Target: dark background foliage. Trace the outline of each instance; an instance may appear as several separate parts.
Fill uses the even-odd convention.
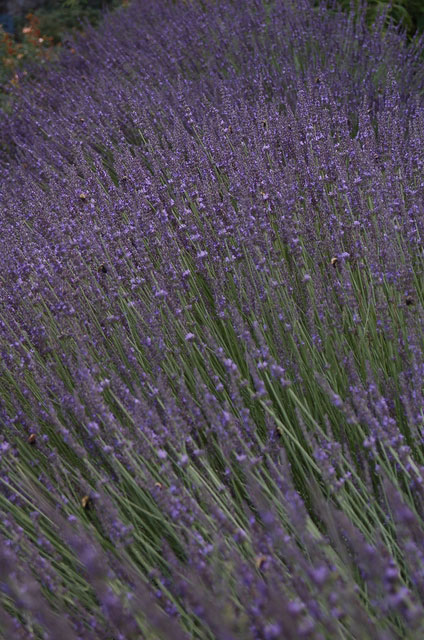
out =
[[[56,43],[61,41],[63,34],[68,31],[79,27],[86,21],[95,24],[100,18],[104,10],[114,8],[123,4],[121,0],[33,0],[16,2],[16,1],[0,3],[0,14],[12,17],[12,29],[14,36],[17,40],[22,40],[22,29],[27,21],[29,12],[38,18],[41,31],[47,36],[52,37]],[[10,21],[4,18],[4,23],[10,24]]]
[[[424,27],[424,4],[422,0],[394,0],[390,1],[384,0],[370,0],[368,3],[368,19],[371,24],[382,11],[388,11],[388,17],[393,19],[397,23],[402,23],[407,30],[409,37],[413,36],[417,30],[422,31]],[[344,9],[348,10],[352,6],[356,8],[365,3],[360,0],[341,0],[338,4],[342,5]]]
[[[49,0],[33,13],[39,18],[41,30],[47,35],[53,37],[55,42],[60,42],[64,33],[73,29],[79,28],[87,21],[95,25],[99,20],[104,10],[115,8],[123,4],[121,0]]]

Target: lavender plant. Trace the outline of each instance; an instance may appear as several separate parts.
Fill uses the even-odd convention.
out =
[[[266,640],[281,638],[389,640],[420,637],[424,633],[423,516],[424,507],[423,402],[423,196],[424,132],[422,39],[411,42],[382,15],[370,31],[366,23],[366,7],[355,15],[307,0],[180,2],[136,0],[75,41],[47,71],[34,68],[9,114],[1,114],[0,374],[0,631],[4,638]]]

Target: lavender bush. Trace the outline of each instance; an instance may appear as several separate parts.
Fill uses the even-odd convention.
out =
[[[75,41],[48,70],[33,69],[10,114],[1,115],[0,361],[0,631],[3,638],[65,640],[144,640],[415,639],[424,635],[424,478],[423,343],[424,131],[422,39],[411,42],[382,15],[371,30],[366,24],[366,7],[353,15],[307,0],[170,2],[166,0],[136,0]]]

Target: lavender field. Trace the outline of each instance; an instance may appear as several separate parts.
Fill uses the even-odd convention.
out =
[[[10,112],[0,114],[0,640],[420,640],[424,631],[424,39],[411,41],[383,16],[370,28],[363,12],[341,12],[336,4],[309,0],[135,0],[80,36],[51,65],[30,69]]]

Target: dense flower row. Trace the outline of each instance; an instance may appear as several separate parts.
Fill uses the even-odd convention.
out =
[[[20,90],[12,115],[0,115],[0,635],[7,638],[82,640],[180,639],[223,640],[420,638],[424,633],[423,276],[424,130],[422,42],[407,45],[404,36],[382,20],[369,31],[362,14],[354,16],[305,0],[186,1],[137,0],[79,38],[48,71],[32,69],[33,80]]]

